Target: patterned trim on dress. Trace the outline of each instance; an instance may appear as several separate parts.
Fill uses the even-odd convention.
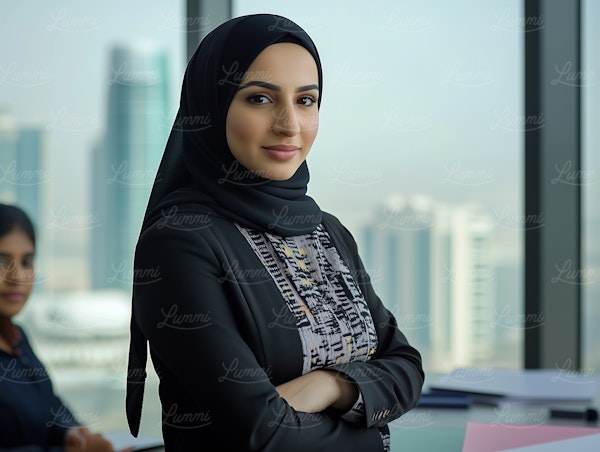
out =
[[[313,233],[298,236],[282,237],[266,233],[261,233],[236,225],[246,239],[277,285],[289,309],[295,317],[303,348],[303,374],[336,364],[357,361],[365,362],[373,356],[377,348],[377,334],[365,299],[350,271],[333,245],[329,236],[321,224]]]

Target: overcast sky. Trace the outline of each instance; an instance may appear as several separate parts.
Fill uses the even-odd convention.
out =
[[[521,0],[486,2],[476,0],[438,1],[324,1],[237,0],[233,13],[273,12],[287,16],[302,25],[315,40],[324,63],[324,88],[320,131],[308,161],[312,178],[309,190],[323,208],[340,216],[353,229],[368,221],[375,206],[391,194],[423,193],[441,201],[456,203],[480,202],[498,222],[498,230],[515,238],[508,222],[522,214],[522,128],[536,126],[523,117],[523,45]],[[114,44],[151,40],[166,49],[171,72],[169,76],[172,111],[176,109],[185,62],[183,2],[114,1],[82,2],[76,0],[32,1],[4,2],[0,19],[0,107],[13,112],[19,124],[41,126],[46,132],[46,155],[52,183],[46,195],[49,202],[84,213],[89,207],[88,201],[91,148],[104,131],[106,99],[109,78],[108,53]],[[199,21],[212,26],[210,16]],[[512,240],[517,254],[518,241]]]

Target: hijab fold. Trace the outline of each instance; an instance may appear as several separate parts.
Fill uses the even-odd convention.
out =
[[[245,73],[256,57],[269,45],[282,42],[291,42],[302,46],[311,53],[317,65],[319,94],[322,88],[322,70],[319,56],[313,42],[303,29],[288,19],[267,13],[238,17],[224,23],[206,36],[188,63],[183,82],[179,110],[174,122],[149,200],[141,232],[176,208],[191,208],[219,215],[252,229],[284,236],[292,236],[312,232],[321,223],[321,211],[313,199],[306,195],[309,178],[308,168],[305,161],[290,179],[283,181],[265,179],[243,167],[233,156],[227,144],[225,127],[228,108]]]

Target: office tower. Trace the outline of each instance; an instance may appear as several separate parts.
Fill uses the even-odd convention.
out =
[[[15,204],[25,210],[32,220],[39,228],[42,223],[41,202],[42,186],[49,181],[48,171],[42,167],[42,130],[34,127],[20,127],[13,116],[7,112],[0,112],[0,202]]]
[[[168,115],[167,70],[166,54],[160,49],[149,43],[116,47],[111,51],[108,84],[107,127],[104,136],[95,147],[92,158],[92,209],[102,225],[92,231],[91,276],[93,288],[121,288],[130,289],[133,269],[133,254],[148,199],[169,132]]]
[[[394,314],[401,329],[412,343],[424,353],[428,368],[442,370],[458,365],[480,364],[489,359],[495,336],[492,325],[494,321],[494,270],[491,251],[492,225],[490,218],[476,206],[449,206],[423,196],[403,197],[394,195],[377,211],[372,221],[364,227],[361,247],[367,269],[371,275],[377,291],[387,308]]]

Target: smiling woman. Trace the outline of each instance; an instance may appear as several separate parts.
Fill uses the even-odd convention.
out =
[[[136,436],[140,425],[148,343],[160,384],[165,446],[168,450],[271,451],[342,450],[389,451],[390,443],[388,423],[412,409],[418,401],[424,377],[419,353],[411,346],[373,290],[350,232],[333,216],[323,211],[306,193],[309,176],[306,158],[317,135],[322,83],[321,61],[311,38],[295,23],[278,15],[260,14],[236,17],[219,26],[204,39],[190,60],[183,83],[179,117],[211,116],[211,127],[202,130],[173,127],[150,199],[136,251],[127,398],[129,427]],[[204,218],[201,227],[176,219],[191,214]],[[160,278],[145,278],[137,269],[160,268]],[[233,67],[244,75],[230,78]]]
[[[254,173],[266,179],[277,180],[285,180],[291,178],[307,156],[316,137],[318,128],[318,72],[314,60],[308,51],[294,43],[278,43],[270,46],[260,53],[248,69],[229,108],[226,123],[227,142],[232,153],[239,162]]]

